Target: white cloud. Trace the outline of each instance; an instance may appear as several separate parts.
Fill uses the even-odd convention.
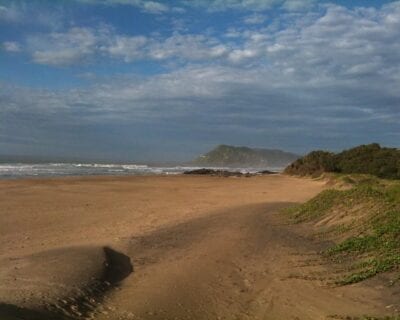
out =
[[[104,47],[104,50],[108,52],[112,57],[121,58],[126,62],[130,62],[134,60],[140,59],[144,57],[144,52],[143,47],[147,44],[148,40],[145,36],[135,36],[131,37],[123,36],[116,36],[112,41],[111,39],[110,45]]]
[[[157,14],[171,11],[179,13],[184,13],[186,10],[182,7],[194,7],[203,8],[212,11],[238,10],[249,11],[259,11],[268,10],[277,7],[279,7],[289,11],[297,11],[311,8],[315,4],[317,3],[317,0],[178,0],[177,4],[182,6],[170,6],[167,1],[134,0],[74,0],[76,1],[86,3],[108,5],[130,5],[140,8],[144,11]]]
[[[275,29],[274,22],[265,27],[238,30],[232,29],[227,32],[225,41],[206,34],[184,34],[176,33],[168,37],[154,36],[131,36],[118,34],[111,27],[87,28],[74,27],[64,32],[53,32],[49,34],[38,34],[28,38],[27,47],[36,63],[62,66],[76,64],[101,58],[123,59],[127,63],[142,60],[151,60],[160,61],[176,60],[182,63],[192,63],[196,62],[207,63],[218,61],[223,64],[245,64],[254,66],[267,64],[284,73],[290,73],[294,77],[308,77],[312,79],[325,79],[356,76],[362,74],[377,73],[395,78],[393,66],[400,63],[399,53],[400,47],[400,2],[384,6],[381,10],[371,9],[357,9],[351,10],[335,5],[326,5],[325,10],[318,14],[313,12],[293,15],[289,14],[281,16],[281,28]],[[232,44],[230,38],[236,39]]]
[[[293,11],[302,10],[310,7],[318,1],[314,0],[230,0],[226,1],[222,0],[181,0],[188,6],[194,6],[199,7],[206,8],[211,11],[239,10],[254,11],[259,11],[268,10],[275,7],[280,7],[287,10]]]
[[[161,41],[153,40],[148,48],[148,57],[157,60],[163,60],[171,58],[186,59],[184,60],[194,61],[214,59],[219,58],[227,54],[228,48],[216,40],[203,35],[184,35],[176,34]]]
[[[204,34],[174,34],[167,37],[155,36],[151,37],[120,35],[108,26],[98,30],[90,28],[72,28],[66,32],[32,37],[27,43],[36,62],[57,65],[67,65],[98,57],[121,59],[130,62],[142,59],[152,59],[162,63],[177,60],[182,63],[163,74],[144,77],[114,78],[85,89],[53,92],[13,88],[0,90],[1,115],[7,112],[23,115],[30,114],[30,121],[39,121],[44,116],[64,123],[116,123],[121,124],[154,123],[180,129],[179,134],[189,133],[193,123],[214,134],[225,132],[225,136],[236,135],[239,139],[243,132],[251,132],[261,140],[285,131],[290,139],[299,143],[299,133],[307,134],[313,139],[361,139],[372,132],[383,139],[391,132],[393,138],[399,134],[400,68],[400,1],[375,9],[349,9],[332,5],[323,6],[317,13],[288,14],[280,17],[278,29],[273,25],[244,27],[228,30],[236,37],[223,40]]]
[[[287,10],[290,11],[301,11],[307,9],[309,9],[317,3],[317,1],[315,0],[287,0],[283,3],[282,7]]]
[[[21,50],[20,44],[18,42],[10,41],[4,41],[2,47],[3,45],[3,49],[8,52],[20,52]]]
[[[75,0],[75,1],[83,3],[99,5],[127,5],[137,7],[146,12],[156,14],[167,12],[171,9],[167,3],[163,2],[154,1],[146,0]]]
[[[151,13],[161,13],[165,12],[169,10],[169,7],[166,5],[158,2],[150,1],[142,1],[141,5],[144,10]]]
[[[240,63],[247,60],[253,59],[260,55],[260,53],[258,50],[248,49],[238,49],[231,52],[230,52],[228,57],[230,61],[231,61],[234,63]]]
[[[140,60],[154,60],[159,61],[171,59],[176,59],[184,61],[204,61],[212,59],[217,59],[227,55],[229,50],[227,46],[212,38],[204,35],[187,35],[175,34],[169,37],[163,39],[155,38],[150,38],[143,36],[129,36],[116,34],[111,28],[106,26],[102,28],[84,28],[74,27],[62,33],[58,32],[53,32],[49,34],[39,34],[28,38],[27,45],[29,51],[31,52],[33,61],[40,64],[44,64],[56,66],[65,66],[82,63],[93,60],[99,57],[121,59],[126,62],[130,62]]]
[[[261,24],[265,22],[267,18],[265,15],[257,14],[253,14],[249,16],[248,16],[243,19],[243,23],[252,25],[251,24],[255,25],[257,24]]]
[[[101,42],[98,40],[104,36],[103,32],[107,33],[107,30],[101,30],[96,33],[93,29],[87,28],[74,27],[65,32],[66,33],[55,32],[45,35],[38,35],[29,37],[28,42],[29,49],[32,53],[33,61],[37,63],[58,66],[65,66],[80,63],[86,59],[90,59],[98,49],[97,45]]]
[[[34,6],[31,6],[29,2],[27,3],[23,2],[15,2],[9,1],[8,5],[4,6],[0,5],[0,23],[3,22],[10,24],[45,27],[54,30],[60,28],[64,23],[63,12],[62,8],[53,9],[48,11],[43,8],[39,9]]]

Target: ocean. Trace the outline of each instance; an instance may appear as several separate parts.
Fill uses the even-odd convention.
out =
[[[170,175],[179,174],[189,170],[199,169],[199,167],[182,166],[164,167],[149,166],[142,164],[119,164],[73,163],[46,163],[34,164],[12,163],[0,164],[0,179],[10,179],[30,177],[45,177],[68,176],[81,176],[104,175],[118,175],[122,176],[135,175]],[[226,168],[227,170],[234,171],[239,171],[243,173],[254,173],[262,169],[248,168]],[[264,168],[274,171],[281,171],[281,168]]]

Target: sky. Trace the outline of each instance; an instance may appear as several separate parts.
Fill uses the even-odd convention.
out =
[[[228,144],[281,149],[302,154],[315,149],[336,151],[360,144],[376,142],[386,146],[400,147],[400,1],[386,1],[246,0],[63,0],[0,0],[0,155],[22,155],[46,158],[102,159],[112,161],[156,161],[187,160],[220,144]]]

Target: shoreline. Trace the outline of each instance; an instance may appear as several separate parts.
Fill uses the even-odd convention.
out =
[[[202,167],[192,166],[154,167],[146,165],[110,164],[105,165],[91,164],[84,165],[82,164],[67,164],[14,164],[0,165],[0,179],[7,180],[31,178],[37,178],[66,177],[70,176],[74,177],[87,176],[129,176],[166,175],[189,174],[197,173],[204,174],[218,173],[227,175],[242,174],[255,174],[257,173],[264,174],[271,171],[280,172],[283,168],[247,167]]]
[[[118,180],[119,179],[126,179],[138,177],[175,177],[188,176],[188,174],[184,172],[180,172],[178,173],[170,173],[138,174],[96,174],[68,175],[38,176],[33,176],[11,177],[4,178],[0,176],[0,183],[4,181],[45,181],[49,180],[49,181],[61,179],[70,180],[99,179],[106,178]],[[211,174],[190,174],[190,176],[195,177],[206,177],[229,178],[235,177],[239,178],[258,177],[269,175],[284,175],[290,177],[290,175],[287,175],[282,172],[273,172],[272,170],[270,174],[259,172],[251,173],[247,176],[245,174],[234,176],[235,171],[229,171],[227,170],[225,171],[233,175],[229,176],[223,176]]]

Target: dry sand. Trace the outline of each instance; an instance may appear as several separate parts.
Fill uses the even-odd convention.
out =
[[[0,320],[17,319],[62,319],[63,314],[69,319],[330,319],[335,315],[357,316],[392,314],[399,298],[376,280],[345,287],[333,287],[328,284],[329,266],[320,263],[318,252],[324,244],[310,240],[303,226],[288,225],[277,211],[293,203],[306,201],[325,187],[324,182],[275,175],[247,178],[226,178],[199,176],[100,177],[17,180],[0,181]]]

